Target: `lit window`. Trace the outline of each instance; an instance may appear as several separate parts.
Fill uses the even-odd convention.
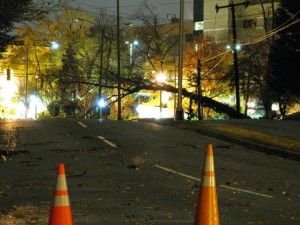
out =
[[[194,23],[194,30],[197,31],[204,30],[204,21],[198,21]]]

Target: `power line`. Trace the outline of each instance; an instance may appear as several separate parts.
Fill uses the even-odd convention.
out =
[[[270,32],[250,42],[247,42],[242,45],[250,45],[258,43],[263,41],[267,39],[272,36],[273,36],[281,31],[282,31],[299,22],[300,20],[300,19],[296,19],[298,20],[292,22],[288,24],[283,27],[282,28],[283,23],[282,25],[274,29]],[[286,24],[287,20],[286,22],[284,24]]]
[[[231,10],[232,19],[232,23],[233,43],[233,51],[234,71],[234,78],[236,97],[236,110],[239,114],[240,112],[240,96],[239,89],[240,89],[239,85],[239,81],[238,62],[238,58],[236,46],[237,44],[236,24],[236,20],[235,16],[236,16],[235,12],[235,8],[239,6],[245,6],[245,8],[251,3],[249,2],[236,3],[234,4],[232,0],[231,3],[227,5],[221,6],[216,5],[215,8],[217,13],[220,10],[218,9],[226,8],[230,8]]]

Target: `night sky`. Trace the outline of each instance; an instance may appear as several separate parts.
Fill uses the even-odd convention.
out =
[[[72,5],[93,13],[99,13],[102,7],[108,13],[106,14],[116,15],[116,6],[117,0],[73,0]],[[160,22],[165,22],[167,19],[167,14],[176,14],[177,18],[179,18],[179,0],[146,0],[149,5],[154,7],[154,11],[158,16]],[[125,20],[130,21],[134,23],[134,16],[137,10],[144,6],[144,0],[120,0],[120,9],[121,17]],[[191,20],[193,15],[192,11],[193,5],[193,0],[185,0],[185,19]]]

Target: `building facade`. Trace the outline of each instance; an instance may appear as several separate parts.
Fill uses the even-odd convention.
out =
[[[246,0],[194,0],[194,33],[199,33],[205,37],[209,36],[214,38],[217,41],[224,41],[231,35],[232,27],[232,15],[231,8],[227,6],[232,3],[236,4],[246,2]],[[252,0],[248,0],[250,4],[246,7],[242,5],[235,7],[236,26],[238,40],[241,42],[250,41],[257,37],[265,34],[265,29],[270,30],[272,26],[273,11],[277,9],[279,5],[278,0],[272,0],[261,4],[260,1]],[[216,6],[222,7],[217,12]],[[272,6],[272,2],[274,2],[274,6]]]

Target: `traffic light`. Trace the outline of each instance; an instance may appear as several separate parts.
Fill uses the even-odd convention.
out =
[[[11,76],[10,69],[7,69],[7,80],[10,80],[11,78]]]

